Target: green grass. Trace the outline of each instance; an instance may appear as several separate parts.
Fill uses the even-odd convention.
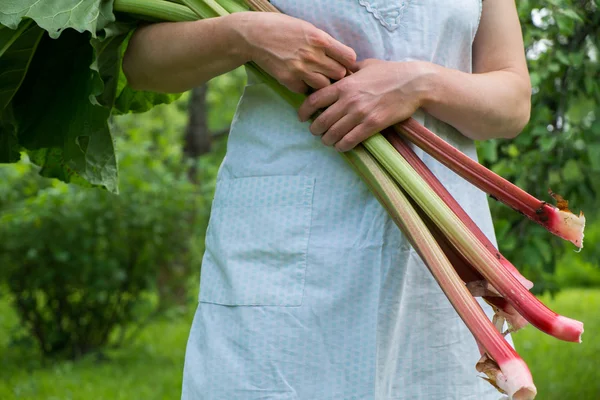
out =
[[[63,361],[42,365],[37,354],[25,350],[21,347],[10,347],[6,339],[6,335],[16,322],[14,314],[5,303],[0,302],[0,399],[55,400],[171,400],[180,398],[185,346],[191,325],[192,315],[187,315],[173,320],[169,319],[158,320],[145,328],[135,342],[119,350],[110,351],[100,359],[96,356],[87,357],[75,362]]]
[[[192,318],[190,314],[174,319],[159,320],[145,328],[135,342],[118,351],[110,351],[102,361],[94,357],[88,357],[76,362],[60,362],[43,365],[34,353],[10,345],[6,337],[18,322],[14,313],[5,302],[0,301],[0,399],[55,400],[88,400],[179,399],[185,346]],[[571,289],[559,293],[556,298],[543,297],[543,301],[558,312],[583,321],[586,325],[583,345],[560,342],[529,327],[514,335],[517,349],[529,365],[538,389],[538,400],[593,400],[600,399],[600,374],[598,370],[600,362],[600,315],[600,289]]]
[[[600,399],[600,289],[569,289],[558,293],[554,300],[547,296],[541,296],[541,300],[556,312],[584,322],[585,328],[582,344],[576,344],[559,341],[529,326],[513,335],[516,349],[529,366],[538,390],[538,399],[543,400],[595,400]]]

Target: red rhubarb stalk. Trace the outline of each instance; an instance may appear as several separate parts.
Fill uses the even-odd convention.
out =
[[[429,269],[443,291],[480,346],[494,361],[487,359],[485,372],[491,383],[513,399],[528,400],[535,398],[536,392],[529,369],[525,363],[488,318],[476,300],[470,293],[439,245],[404,193],[395,183],[389,175],[360,144],[351,152],[344,153],[346,160],[351,164],[405,235]]]
[[[389,127],[381,133],[408,162],[415,170],[430,186],[435,192],[462,221],[490,252],[492,252],[504,267],[514,275],[528,290],[533,287],[533,283],[525,278],[510,261],[505,258],[497,249],[450,193],[439,180],[416,154],[410,146]]]
[[[528,324],[527,320],[520,315],[515,308],[504,299],[493,286],[489,284],[479,272],[452,244],[448,239],[433,222],[413,200],[409,199],[419,215],[460,277],[473,297],[481,297],[491,306],[494,311],[495,315],[508,323],[508,332],[515,332],[523,328]],[[502,322],[499,329],[502,330]]]
[[[375,135],[362,142],[367,149],[434,222],[451,242],[482,275],[522,316],[539,329],[559,339],[576,342],[580,342],[583,331],[583,323],[559,315],[553,312],[546,307],[522,285],[478,239],[446,204],[383,136]]]
[[[534,197],[464,154],[413,119],[409,119],[398,124],[394,125],[394,129],[401,135],[422,149],[437,160],[480,189],[541,225],[554,234],[572,243],[579,248],[583,248],[583,232],[585,225],[585,218],[582,212],[578,217],[570,212],[564,203],[559,202],[558,207],[553,206]]]

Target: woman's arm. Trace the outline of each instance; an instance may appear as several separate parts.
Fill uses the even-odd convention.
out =
[[[466,136],[476,140],[515,137],[529,121],[531,88],[525,58],[520,26],[514,2],[503,0],[484,0],[480,25],[473,47],[473,75],[426,62],[392,62],[377,60],[367,60],[357,63],[354,73],[335,83],[310,95],[299,110],[300,121],[307,121],[318,109],[326,109],[311,125],[310,130],[314,135],[322,135],[323,144],[335,146],[339,151],[347,151],[374,133],[410,117],[417,109],[422,108],[435,117],[453,126]]]
[[[319,89],[329,85],[331,79],[341,79],[346,73],[346,69],[354,64],[356,57],[355,52],[326,33],[307,22],[281,14],[245,12],[193,22],[161,23],[140,27],[131,38],[123,60],[123,69],[129,84],[134,89],[164,92],[181,92],[202,84],[214,77],[234,69],[249,61],[255,62],[292,91],[305,93],[309,87]],[[265,32],[282,32],[276,36]]]
[[[473,74],[468,74],[455,70],[434,66],[430,76],[430,90],[423,102],[422,106],[425,111],[457,128],[464,135],[476,140],[482,140],[494,138],[512,138],[518,135],[529,120],[531,104],[531,87],[525,57],[521,29],[514,2],[503,0],[484,0],[480,25],[473,46]]]
[[[191,22],[167,23],[159,23],[142,26],[136,30],[129,43],[123,61],[123,70],[132,89],[162,92],[182,92],[199,85],[216,76],[239,67],[249,59],[247,52],[239,45],[233,25],[233,19],[230,16]]]

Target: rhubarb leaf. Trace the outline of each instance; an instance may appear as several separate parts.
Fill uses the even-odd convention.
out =
[[[0,111],[4,110],[18,90],[24,78],[35,51],[44,31],[29,21],[24,21],[17,30],[12,30],[6,27],[0,26],[0,72],[0,104]]]
[[[140,113],[148,111],[156,105],[161,104],[168,104],[178,99],[182,94],[168,94],[155,92],[134,90],[126,84],[125,78],[122,74],[120,78],[121,80],[120,85],[122,88],[116,100],[114,107],[115,114],[136,113]]]
[[[119,90],[120,81],[124,76],[122,72],[122,57],[124,52],[126,40],[129,35],[135,28],[135,24],[118,22],[111,24],[104,31],[103,37],[99,38],[92,38],[91,43],[94,49],[94,59],[90,67],[94,73],[94,87],[91,94],[90,99],[92,103],[111,108],[114,106]]]
[[[15,162],[20,159],[20,148],[17,135],[17,124],[14,118],[13,111],[10,105],[12,99],[17,92],[23,81],[31,60],[44,31],[29,21],[24,21],[17,30],[12,30],[6,27],[0,26],[0,72],[0,108],[0,163]]]
[[[0,0],[0,24],[16,30],[23,18],[31,18],[38,26],[47,31],[52,38],[58,38],[61,33],[69,27],[79,32],[89,32],[94,37],[111,22],[115,20],[113,13],[113,0],[55,0],[51,1],[35,0]]]
[[[71,30],[63,33],[59,39],[43,38],[35,55],[21,88],[12,102],[19,130],[18,135],[20,144],[31,152],[33,161],[42,164],[42,175],[56,177],[68,181],[83,179],[93,185],[101,185],[112,191],[117,191],[117,167],[112,138],[108,126],[108,120],[111,109],[97,104],[92,104],[90,97],[98,87],[97,77],[88,69],[94,60],[94,49],[90,44],[91,34],[81,34]]]

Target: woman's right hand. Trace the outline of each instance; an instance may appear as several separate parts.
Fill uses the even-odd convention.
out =
[[[235,24],[235,28],[242,40],[248,58],[267,72],[290,90],[299,93],[308,93],[309,87],[317,90],[327,86],[334,80],[341,80],[346,74],[347,69],[352,69],[356,60],[356,54],[354,50],[338,41],[325,32],[305,21],[281,14],[269,13],[248,12],[237,14],[239,24]]]

